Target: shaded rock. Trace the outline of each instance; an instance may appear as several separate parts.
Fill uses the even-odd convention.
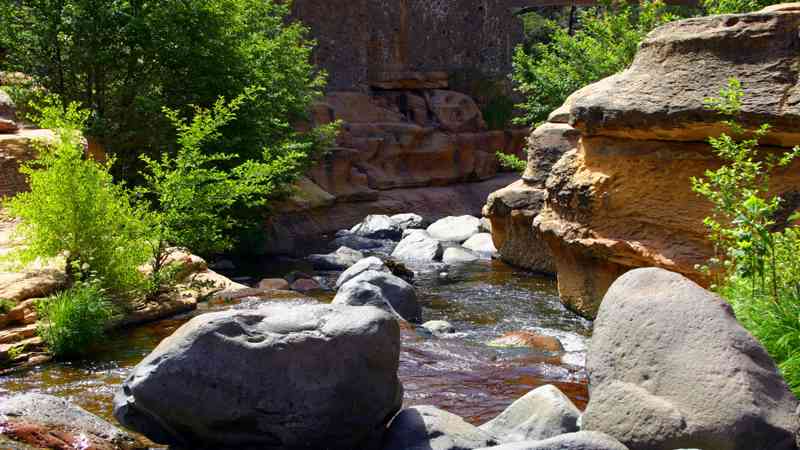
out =
[[[591,431],[583,431],[579,432],[566,434],[540,441],[533,441],[514,443],[491,447],[491,450],[629,450],[627,447],[611,437],[603,433]],[[489,448],[479,449],[482,450],[489,450]]]
[[[376,239],[368,238],[354,234],[348,234],[336,238],[331,242],[330,246],[336,248],[345,247],[356,250],[365,250],[377,248],[383,246],[383,241]]]
[[[446,335],[455,333],[455,327],[449,322],[442,320],[435,320],[431,321],[427,321],[420,326],[434,335],[438,336],[442,335]]]
[[[507,333],[487,344],[494,347],[525,347],[548,352],[563,352],[564,348],[560,341],[556,337],[544,335],[529,331],[518,331]]]
[[[323,448],[337,450],[368,449],[383,433],[385,426],[402,404],[402,387],[397,377],[400,341],[397,320],[376,308],[321,305],[269,305],[257,309],[210,313],[194,318],[165,340],[133,370],[115,397],[114,416],[124,425],[144,434],[156,442],[192,448],[229,448],[296,449]]]
[[[307,273],[300,271],[293,271],[291,272],[285,276],[285,278],[290,284],[300,279],[311,279],[315,278],[311,275]]]
[[[414,406],[403,410],[393,420],[384,439],[383,450],[466,450],[489,446],[495,443],[491,436],[478,428],[464,421],[461,417],[431,406]]]
[[[298,292],[305,293],[322,290],[324,289],[322,285],[315,279],[311,278],[302,278],[298,279],[290,285],[290,290]]]
[[[459,246],[457,247],[449,247],[444,250],[442,261],[446,264],[463,264],[477,261],[481,259],[479,255],[472,251]]]
[[[799,402],[789,390],[769,355],[737,321],[728,305],[720,298],[680,275],[662,269],[649,268],[630,271],[614,283],[603,301],[595,326],[587,361],[590,380],[590,400],[582,421],[582,429],[604,431],[634,450],[662,450],[694,447],[704,449],[741,450],[794,449],[798,418],[795,413]]]
[[[210,296],[214,299],[228,299],[240,297],[242,292],[247,292],[253,289],[248,286],[235,282],[228,278],[209,269],[192,275],[191,278],[192,282],[206,286],[201,289],[201,296]]]
[[[376,307],[397,315],[410,322],[420,323],[421,319],[421,307],[418,302],[415,290],[409,283],[387,272],[371,270],[366,270],[341,285],[334,299],[332,304],[341,305],[361,306],[366,305]]]
[[[411,213],[406,213],[404,214],[397,214],[390,217],[390,219],[400,230],[404,231],[408,229],[419,229],[423,227],[425,223],[424,219],[419,215]]]
[[[343,270],[353,265],[364,257],[363,253],[346,247],[340,247],[335,252],[328,254],[315,254],[311,255],[306,259],[313,264],[315,269],[322,270]]]
[[[280,278],[272,278],[270,279],[263,279],[259,282],[257,286],[259,289],[274,290],[290,290],[290,285],[288,281],[284,279]]]
[[[0,402],[0,434],[34,447],[61,448],[125,449],[143,449],[148,448],[136,438],[106,421],[61,398],[43,394],[27,393],[3,398]]]
[[[470,238],[462,244],[463,247],[476,253],[482,257],[487,258],[491,258],[491,256],[497,252],[492,237],[491,233],[479,233]]]
[[[410,269],[406,267],[403,263],[390,258],[384,261],[384,263],[391,273],[401,278],[410,283],[412,283],[415,277],[415,273]]]
[[[453,91],[441,90],[434,90],[428,96],[428,102],[433,113],[442,128],[446,131],[455,132],[479,129],[483,130],[487,128],[482,112],[473,99],[464,94]]]
[[[488,233],[491,234],[492,232],[492,226],[491,222],[492,221],[487,218],[483,217],[484,218],[481,218],[480,232],[484,233]]]
[[[7,93],[0,89],[0,133],[14,133],[19,128],[16,122],[16,108],[14,103]]]
[[[478,218],[471,216],[451,216],[439,220],[435,222],[427,228],[428,234],[435,239],[442,241],[462,243],[480,231],[481,222]]]
[[[227,259],[222,259],[214,262],[211,266],[214,270],[225,271],[231,271],[236,269],[236,265],[231,260]]]
[[[380,258],[373,256],[371,257],[363,258],[343,272],[337,279],[335,286],[338,289],[345,283],[350,280],[367,271],[378,271],[392,273]]]
[[[413,234],[420,233],[426,233],[427,235],[427,231],[424,229],[407,229],[403,231],[402,238],[403,239]]]
[[[546,385],[535,389],[516,401],[494,419],[479,427],[494,437],[500,442],[507,443],[513,442],[542,440],[552,438],[560,435],[579,431],[578,423],[581,413],[568,397],[556,387],[551,385]]]
[[[398,238],[402,235],[402,231],[397,223],[392,220],[388,215],[369,215],[360,223],[354,226],[350,231],[359,236],[375,239],[394,239]]]
[[[441,259],[443,254],[443,248],[440,241],[431,237],[426,231],[419,230],[408,235],[398,243],[391,256],[403,260],[417,262],[433,262]]]

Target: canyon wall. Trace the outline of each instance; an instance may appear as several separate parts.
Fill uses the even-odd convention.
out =
[[[272,253],[285,253],[299,249],[304,241],[318,240],[320,235],[352,226],[368,214],[413,212],[433,219],[447,215],[478,214],[488,194],[515,179],[512,174],[497,177],[499,166],[495,152],[500,151],[521,156],[528,129],[489,130],[476,103],[469,96],[453,91],[439,89],[405,90],[379,90],[370,94],[358,92],[332,92],[313,107],[313,124],[318,125],[339,120],[342,124],[335,146],[301,181],[294,197],[279,206],[267,224],[267,245],[263,250]]]
[[[502,77],[509,73],[514,47],[523,40],[522,24],[514,13],[530,3],[523,0],[333,0],[322,2],[315,0],[295,0],[293,4],[293,17],[303,21],[310,29],[318,44],[315,56],[317,64],[328,71],[330,90],[365,90],[370,87],[396,86],[404,82],[407,87],[418,86],[422,80],[429,87],[445,87],[439,74],[463,71],[477,72],[485,76]]]
[[[608,287],[621,274],[635,267],[656,266],[679,272],[703,284],[707,281],[695,268],[714,254],[702,219],[710,214],[710,204],[691,191],[690,179],[721,165],[706,139],[727,130],[722,117],[704,107],[704,98],[715,97],[731,77],[739,78],[745,90],[740,121],[751,130],[765,122],[774,126],[762,143],[764,152],[780,153],[800,143],[800,35],[800,4],[783,4],[750,14],[716,16],[683,20],[657,28],[645,39],[630,69],[576,92],[533,136],[542,135],[547,130],[560,129],[563,136],[556,147],[566,151],[550,169],[534,170],[541,154],[533,144],[530,160],[538,181],[532,181],[530,170],[522,183],[529,188],[543,189],[541,204],[520,208],[531,220],[531,234],[508,244],[502,242],[506,235],[495,236],[499,248],[528,246],[533,253],[540,253],[543,242],[554,261],[563,303],[589,317],[593,317]],[[784,207],[792,210],[800,206],[800,162],[773,174],[773,191],[785,198]],[[503,220],[502,214],[494,214],[493,223]]]

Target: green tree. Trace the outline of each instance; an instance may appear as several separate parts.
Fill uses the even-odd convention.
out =
[[[251,85],[263,88],[222,131],[228,143],[224,148],[235,149],[240,158],[228,161],[231,167],[247,159],[260,159],[266,146],[275,151],[300,138],[292,125],[306,117],[309,103],[321,94],[325,76],[311,64],[312,43],[304,26],[287,20],[292,2],[268,0],[20,0],[1,10],[0,44],[9,48],[2,68],[26,72],[66,101],[76,101],[93,111],[87,122],[87,134],[99,139],[118,159],[116,170],[127,178],[135,178],[140,165],[139,154],[143,152],[155,158],[165,147],[174,151],[174,128],[162,112],[164,107],[180,111],[185,117],[192,113],[187,104],[210,108],[219,97],[234,98]]]
[[[10,214],[21,219],[17,232],[27,245],[9,255],[24,265],[38,258],[48,258],[64,255],[67,260],[67,270],[73,280],[81,280],[86,273],[95,273],[110,293],[126,298],[134,297],[141,286],[143,279],[137,268],[149,260],[147,243],[151,239],[146,222],[146,211],[134,203],[128,190],[123,185],[115,184],[109,171],[112,161],[102,163],[85,157],[84,145],[80,130],[90,114],[73,103],[65,107],[53,95],[37,106],[39,112],[38,124],[55,131],[54,141],[38,143],[39,158],[24,164],[21,170],[28,178],[31,191],[20,193],[5,203]]]
[[[205,152],[203,148],[227,145],[219,131],[235,119],[244,106],[259,97],[261,89],[252,88],[228,102],[222,97],[209,109],[196,107],[192,120],[185,120],[177,110],[165,109],[165,114],[176,129],[178,148],[176,153],[164,152],[158,160],[143,155],[145,187],[143,191],[154,207],[158,238],[155,242],[156,269],[160,268],[159,262],[167,245],[181,246],[203,255],[228,251],[235,245],[235,230],[244,225],[238,212],[256,208],[265,209],[268,200],[289,192],[293,183],[307,168],[314,155],[314,149],[324,147],[321,140],[332,135],[327,131],[309,135],[309,140],[289,142],[278,148],[266,147],[260,160],[248,160],[227,170],[219,167],[237,159],[238,155],[229,151]]]
[[[548,42],[538,44],[529,49],[522,46],[518,47],[513,58],[513,78],[519,91],[526,97],[520,107],[526,115],[518,120],[526,124],[536,124],[545,120],[550,113],[561,105],[571,93],[589,84],[623,70],[630,65],[641,41],[652,28],[677,18],[663,3],[656,1],[644,1],[638,5],[618,4],[584,9],[579,16],[580,27],[573,35],[556,24],[551,25],[555,31]]]

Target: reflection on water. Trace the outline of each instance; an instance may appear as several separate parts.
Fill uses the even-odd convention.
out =
[[[516,270],[496,261],[480,263],[457,269],[434,266],[422,267],[415,282],[424,308],[424,320],[449,320],[459,332],[454,338],[440,339],[409,329],[403,330],[403,350],[401,355],[400,376],[405,388],[406,404],[432,404],[464,417],[475,424],[486,421],[533,388],[548,383],[556,384],[582,408],[587,400],[586,377],[583,367],[586,341],[591,329],[590,323],[569,312],[560,304],[553,280]],[[202,306],[199,310],[188,315],[116,333],[107,338],[90,360],[71,363],[54,363],[0,377],[0,392],[36,391],[65,397],[88,410],[107,418],[111,418],[111,404],[114,391],[130,370],[165,337],[194,315],[232,307],[231,302]],[[567,352],[561,355],[549,355],[526,349],[499,349],[487,346],[487,342],[508,331],[530,330],[559,337]],[[331,294],[322,294],[318,300],[330,302]],[[325,274],[330,281],[335,280],[336,273]]]

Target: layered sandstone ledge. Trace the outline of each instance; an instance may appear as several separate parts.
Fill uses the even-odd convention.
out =
[[[289,202],[281,205],[266,225],[267,243],[265,251],[269,253],[286,253],[298,250],[303,242],[353,225],[369,214],[390,214],[411,211],[434,218],[450,215],[473,214],[479,212],[488,194],[511,182],[513,175],[498,175],[499,166],[495,153],[501,151],[521,156],[528,130],[523,128],[503,130],[489,130],[475,101],[465,94],[443,89],[377,90],[370,94],[355,92],[332,92],[313,107],[313,123],[317,125],[341,120],[342,126],[334,148],[298,185],[298,191]]]
[[[578,132],[578,139],[565,130],[559,148],[569,148],[551,168],[537,173],[538,181],[546,177],[541,209],[528,208],[526,214],[533,215],[531,235],[537,239],[509,244],[501,241],[498,249],[528,245],[533,253],[538,253],[543,241],[554,258],[563,303],[592,318],[609,286],[619,275],[635,267],[655,266],[681,273],[701,283],[706,281],[696,268],[714,254],[702,219],[710,214],[710,204],[691,191],[690,179],[721,165],[705,140],[726,130],[721,118],[704,107],[704,98],[715,97],[731,76],[740,79],[746,92],[740,120],[751,129],[764,122],[774,125],[764,142],[766,151],[783,152],[800,142],[800,86],[797,82],[800,68],[800,5],[788,3],[750,14],[717,16],[683,20],[657,28],[644,41],[630,69],[576,92],[533,137],[555,127]],[[795,209],[800,188],[800,162],[773,175],[773,189],[787,201],[785,207]],[[540,152],[534,143],[529,161],[535,162]],[[523,183],[533,185],[530,172]],[[492,216],[493,223],[503,220]]]

